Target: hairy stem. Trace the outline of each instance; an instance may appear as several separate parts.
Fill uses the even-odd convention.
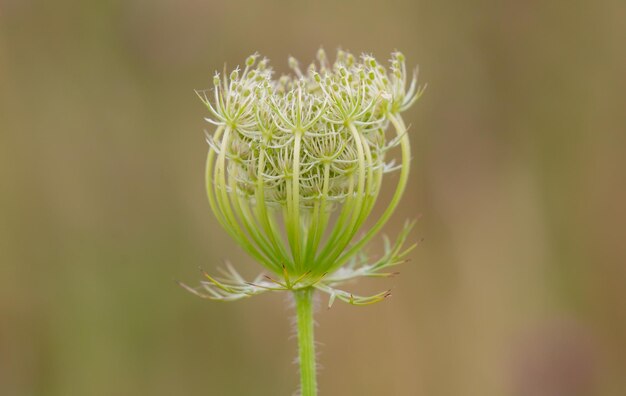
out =
[[[297,326],[299,354],[301,390],[301,396],[317,396],[316,366],[316,360],[314,340],[313,301],[314,288],[307,288],[294,291],[297,315]]]

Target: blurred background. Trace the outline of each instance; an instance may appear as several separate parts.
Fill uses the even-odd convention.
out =
[[[385,232],[394,235],[406,218],[422,217],[411,238],[424,240],[397,277],[351,286],[360,293],[393,288],[394,297],[372,307],[354,307],[340,303],[317,311],[321,390],[324,395],[618,396],[626,394],[626,246],[624,242],[626,145],[626,4],[621,0],[585,2],[509,1],[261,1],[139,0],[87,1],[0,0],[0,394],[9,396],[126,395],[290,395],[298,385],[289,299],[283,294],[266,295],[231,304],[202,301],[176,286],[174,278],[194,285],[199,279],[198,266],[212,271],[228,258],[249,277],[261,270],[228,237],[210,213],[203,186],[205,110],[192,90],[210,87],[213,70],[236,66],[255,50],[270,58],[277,72],[287,72],[287,55],[294,55],[307,65],[321,45],[330,52],[340,47],[386,60],[394,49],[402,50],[428,88],[422,100],[407,113],[414,153],[409,190]],[[375,255],[382,247],[376,242],[369,250]]]

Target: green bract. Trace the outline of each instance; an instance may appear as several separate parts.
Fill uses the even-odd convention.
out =
[[[403,55],[398,52],[392,54],[389,68],[384,67],[368,54],[356,59],[351,53],[339,51],[335,62],[331,65],[322,49],[315,62],[303,71],[294,58],[288,59],[293,74],[275,79],[266,59],[259,60],[256,54],[248,58],[243,69],[236,69],[228,75],[215,75],[213,92],[197,92],[211,114],[206,120],[215,126],[214,132],[207,135],[209,150],[206,166],[206,186],[211,209],[225,230],[255,259],[274,274],[246,282],[230,265],[220,278],[210,276],[200,287],[188,289],[203,297],[221,300],[233,300],[271,290],[294,290],[314,287],[331,295],[330,304],[336,298],[355,304],[375,303],[389,294],[385,292],[369,297],[358,297],[335,288],[338,283],[359,276],[389,276],[383,270],[402,261],[409,249],[403,247],[409,225],[394,244],[387,243],[385,256],[369,264],[361,249],[383,226],[396,208],[407,183],[410,158],[409,137],[400,114],[416,101],[423,90],[418,88],[415,73],[410,77],[407,73]],[[380,191],[384,175],[398,169],[400,174],[392,198],[381,215],[368,230],[361,229],[373,210]],[[399,145],[401,156],[399,163],[390,158],[390,150]]]

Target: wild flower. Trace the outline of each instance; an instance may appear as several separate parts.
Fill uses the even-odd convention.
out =
[[[389,290],[370,296],[358,296],[337,288],[343,282],[359,277],[385,277],[393,274],[389,269],[405,260],[407,254],[415,245],[403,247],[412,224],[408,222],[394,244],[386,240],[384,256],[371,262],[362,249],[382,228],[398,205],[407,183],[411,156],[407,128],[400,114],[418,100],[423,91],[417,84],[416,72],[408,75],[403,54],[393,52],[388,68],[369,55],[356,56],[340,50],[331,64],[325,52],[320,50],[314,63],[303,69],[295,58],[288,59],[293,73],[276,78],[267,60],[255,54],[247,58],[244,67],[213,76],[213,90],[196,92],[210,113],[205,120],[214,126],[214,131],[206,134],[209,150],[206,165],[206,188],[211,209],[222,226],[249,255],[270,272],[247,282],[229,263],[219,278],[207,274],[199,287],[183,286],[202,298],[226,301],[236,300],[269,291],[289,290],[294,292],[298,311],[302,373],[302,394],[309,395],[316,393],[313,345],[311,296],[314,290],[329,294],[329,308],[336,299],[355,305],[364,305],[380,301],[389,295]],[[400,172],[391,201],[369,229],[363,229],[366,220],[371,217],[386,174],[396,171]],[[400,146],[400,161],[391,158],[391,151]]]

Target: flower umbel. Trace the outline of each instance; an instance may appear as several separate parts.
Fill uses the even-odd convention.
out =
[[[336,299],[357,305],[378,302],[390,294],[386,292],[367,297],[360,297],[335,288],[339,283],[357,277],[382,277],[392,275],[388,268],[402,262],[412,247],[403,248],[411,223],[407,225],[395,244],[387,243],[384,257],[370,264],[361,250],[381,229],[397,206],[407,183],[410,158],[409,137],[401,113],[417,101],[424,89],[417,86],[416,73],[408,76],[403,55],[398,52],[392,54],[389,67],[382,66],[372,56],[363,55],[359,58],[340,50],[334,63],[330,64],[324,50],[319,50],[316,61],[303,71],[295,59],[288,59],[292,74],[275,79],[267,61],[254,54],[247,59],[243,68],[214,76],[212,92],[197,92],[211,115],[205,119],[215,126],[215,131],[207,134],[209,150],[206,166],[206,186],[211,209],[223,227],[246,252],[271,272],[250,282],[246,281],[229,265],[220,278],[205,274],[207,279],[197,288],[185,287],[201,297],[226,301],[239,299],[272,290],[295,290],[313,287],[330,295],[329,306]],[[371,213],[380,191],[384,175],[399,170],[400,175],[391,200],[382,214],[368,230],[361,229]],[[389,157],[390,149],[400,145],[401,157],[399,163]]]
[[[391,294],[389,290],[370,296],[358,296],[337,288],[341,283],[359,277],[386,277],[394,274],[390,268],[403,262],[414,245],[405,248],[405,241],[413,223],[408,223],[393,244],[385,238],[385,255],[372,263],[362,249],[381,229],[397,207],[407,184],[410,161],[409,137],[401,113],[418,100],[424,89],[417,86],[416,73],[408,77],[403,54],[393,53],[388,67],[381,66],[372,56],[364,55],[358,59],[348,52],[338,51],[335,62],[330,64],[324,51],[319,50],[316,62],[303,71],[295,58],[288,59],[292,74],[275,79],[266,59],[259,60],[256,54],[248,58],[243,69],[236,68],[228,75],[215,74],[213,92],[197,92],[211,115],[205,119],[216,127],[213,133],[207,133],[209,149],[206,165],[206,186],[210,207],[222,226],[247,252],[270,272],[247,282],[229,263],[218,278],[203,272],[206,278],[198,288],[181,285],[202,298],[225,301],[236,300],[269,291],[292,291],[296,305],[301,387],[301,396],[317,396],[316,365],[313,318],[313,295],[316,290],[329,294],[329,308],[336,299],[355,305],[364,305],[379,302]],[[369,229],[363,229],[375,206],[385,174],[399,170],[399,175],[391,201]],[[400,162],[390,159],[392,149],[400,146]]]

